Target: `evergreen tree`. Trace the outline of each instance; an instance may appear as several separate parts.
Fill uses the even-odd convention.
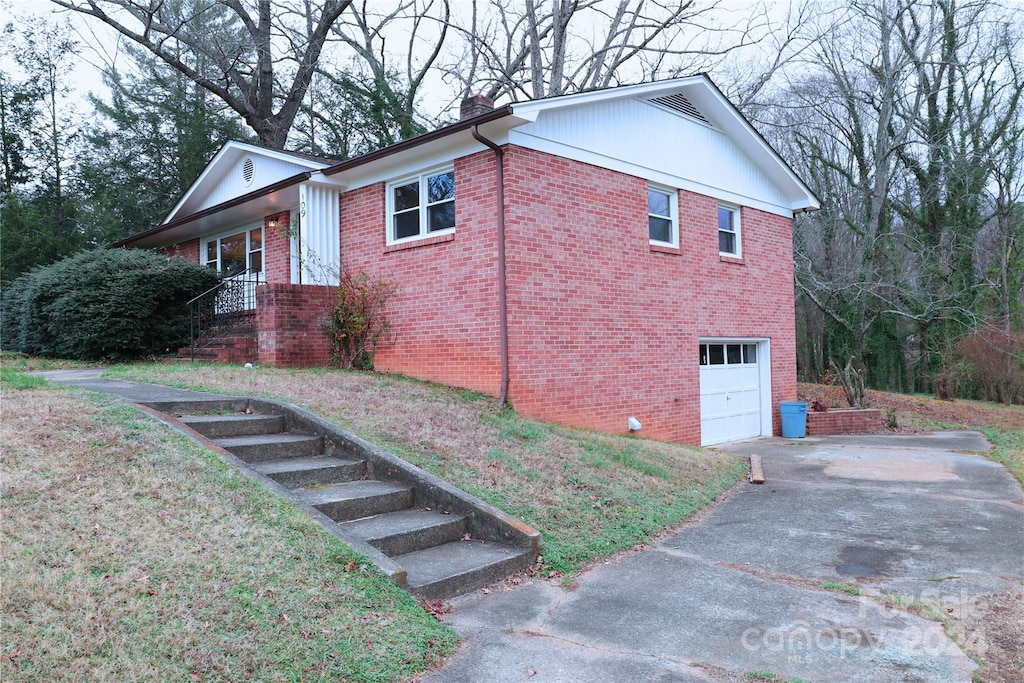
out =
[[[143,51],[128,49],[136,68],[129,75],[109,68],[103,77],[112,94],[108,102],[91,96],[98,121],[85,132],[85,141],[91,153],[81,163],[87,220],[104,243],[142,231],[158,224],[204,168],[211,156],[229,139],[245,139],[251,136],[232,113],[194,82]],[[202,70],[202,64],[194,64],[194,68]]]
[[[76,49],[68,24],[53,24],[37,19],[22,22],[18,28],[9,23],[4,27],[2,51],[14,68],[0,75],[0,136],[3,142],[3,185],[0,189],[0,216],[3,226],[3,237],[0,243],[0,282],[6,282],[35,266],[50,263],[79,249],[89,239],[78,220],[78,207],[75,195],[78,114],[69,103],[69,80]]]

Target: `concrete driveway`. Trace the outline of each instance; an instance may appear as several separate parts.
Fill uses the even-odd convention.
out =
[[[766,484],[743,484],[711,512],[648,550],[623,554],[584,573],[572,592],[545,581],[456,599],[447,620],[466,638],[460,652],[444,667],[426,676],[426,681],[747,681],[750,672],[770,672],[789,680],[822,682],[970,681],[975,665],[947,636],[942,625],[884,604],[884,596],[935,601],[966,609],[986,595],[1019,584],[1024,575],[1024,497],[1018,484],[1004,468],[976,454],[989,448],[980,433],[956,432],[927,435],[768,439],[733,445],[730,450],[763,456]],[[842,593],[841,587],[856,587],[860,595]]]

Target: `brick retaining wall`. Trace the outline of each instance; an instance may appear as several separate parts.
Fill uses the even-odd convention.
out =
[[[807,435],[814,436],[875,432],[881,427],[881,411],[877,409],[842,409],[823,412],[809,411],[807,415]]]

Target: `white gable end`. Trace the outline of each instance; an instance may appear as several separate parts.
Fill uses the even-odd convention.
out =
[[[255,154],[249,154],[239,159],[224,171],[219,180],[207,187],[204,196],[195,198],[198,203],[187,213],[192,213],[211,207],[303,172],[309,170],[309,166]]]
[[[761,141],[756,141],[756,148],[746,148],[754,138],[747,133],[736,139],[734,118],[716,122],[716,111],[682,98],[673,100],[670,95],[653,104],[645,97],[623,97],[539,110],[535,121],[509,131],[509,142],[642,177],[655,182],[788,216],[806,202],[806,194],[795,191],[791,178],[779,173],[780,163],[766,157]]]
[[[326,160],[309,159],[284,152],[237,141],[230,141],[222,147],[164,220],[164,224],[216,206],[308,171],[318,171],[330,165]]]

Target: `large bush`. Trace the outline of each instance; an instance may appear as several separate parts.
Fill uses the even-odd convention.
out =
[[[1006,404],[1017,403],[1024,403],[1024,332],[1011,333],[989,330],[962,339],[957,345],[957,349],[971,371],[971,377],[978,397],[984,400],[1001,402]]]
[[[175,348],[189,337],[189,322],[186,302],[216,284],[218,278],[213,272],[179,258],[169,258],[144,250],[103,249],[80,253],[48,266],[37,268],[18,278],[0,292],[0,345],[3,349],[44,356],[81,359],[127,359]]]

